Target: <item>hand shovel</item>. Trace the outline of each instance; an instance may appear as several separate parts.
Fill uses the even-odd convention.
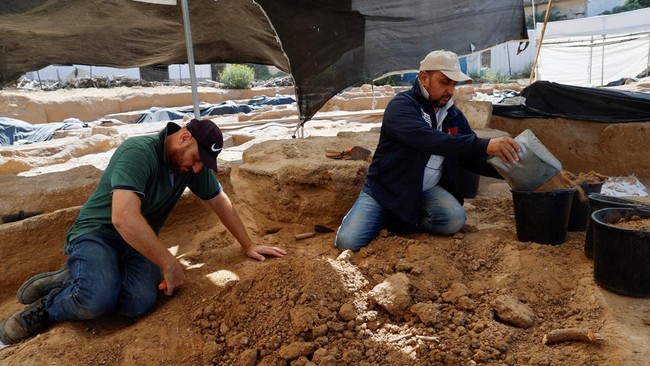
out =
[[[334,230],[330,228],[323,225],[315,225],[313,231],[311,232],[300,233],[295,235],[295,240],[300,240],[312,237],[317,233],[329,233],[334,232]]]
[[[355,147],[345,149],[341,151],[332,149],[326,149],[326,157],[334,159],[357,160],[365,160],[371,153],[371,151],[363,147],[359,146],[353,146]]]

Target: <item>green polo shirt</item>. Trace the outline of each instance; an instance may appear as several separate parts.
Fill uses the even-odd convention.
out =
[[[186,188],[203,200],[208,200],[217,196],[222,189],[213,172],[205,167],[198,173],[172,174],[165,162],[164,149],[165,137],[178,131],[181,127],[170,122],[165,129],[156,135],[141,136],[129,138],[117,148],[99,182],[98,187],[82,207],[76,220],[66,235],[64,250],[68,254],[70,242],[81,235],[89,233],[105,233],[119,235],[111,222],[112,204],[112,191],[117,190],[128,190],[137,194],[141,200],[141,212],[157,235],[165,221]]]

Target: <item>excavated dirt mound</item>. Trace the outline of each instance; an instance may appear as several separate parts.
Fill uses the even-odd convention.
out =
[[[517,242],[510,189],[503,181],[482,178],[477,198],[466,200],[468,221],[465,232],[448,237],[419,234],[402,237],[385,232],[361,252],[340,254],[333,244],[335,233],[319,233],[300,241],[294,237],[318,224],[335,229],[359,191],[368,162],[325,159],[325,149],[360,145],[374,150],[377,134],[369,133],[299,140],[268,141],[246,150],[242,164],[223,167],[219,176],[240,213],[246,227],[258,243],[282,246],[289,254],[283,258],[258,262],[245,258],[238,245],[213,214],[191,195],[184,196],[160,236],[186,267],[186,284],[171,298],[162,297],[156,310],[137,320],[111,316],[96,321],[60,323],[34,337],[0,351],[1,365],[438,365],[646,365],[650,355],[650,300],[617,295],[598,286],[593,279],[593,263],[583,255],[584,232],[568,232],[566,243],[556,246]],[[78,205],[0,226],[0,270],[6,274],[0,284],[0,314],[5,315],[21,309],[14,296],[21,283],[37,272],[56,269],[64,259],[61,250],[63,235],[78,211]],[[602,340],[591,342],[576,340],[543,344],[544,336],[567,328],[596,333]]]

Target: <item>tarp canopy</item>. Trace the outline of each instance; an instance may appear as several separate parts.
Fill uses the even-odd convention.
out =
[[[537,81],[522,90],[521,96],[525,98],[525,105],[493,105],[492,115],[519,118],[564,118],[609,123],[650,121],[650,94],[616,90],[572,86],[544,81]]]
[[[638,10],[615,14],[562,21],[549,22],[546,27],[538,61],[537,80],[544,80],[578,86],[602,86],[624,78],[634,78],[645,72],[650,64],[650,7]]]
[[[471,0],[221,0],[189,0],[194,59],[199,64],[224,63],[253,63],[274,65],[294,78],[297,102],[302,120],[309,119],[334,95],[344,89],[392,72],[417,69],[420,60],[433,49],[447,49],[463,55],[509,41],[527,38],[522,0],[477,1]],[[88,1],[83,0],[2,0],[0,8],[0,86],[20,78],[23,73],[40,69],[51,64],[69,65],[74,64],[120,67],[154,66],[187,63],[187,56],[184,38],[181,5],[169,6],[125,0]]]

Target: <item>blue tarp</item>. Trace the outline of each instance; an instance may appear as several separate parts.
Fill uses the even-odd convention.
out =
[[[84,124],[81,122],[57,122],[34,125],[28,123],[20,120],[4,117],[0,117],[0,146],[7,146],[25,144],[50,140],[56,131],[61,130],[69,130],[83,128]]]
[[[200,109],[201,116],[208,116],[223,115],[241,113],[249,113],[254,109],[247,105],[242,105],[235,103],[231,101],[226,101],[219,104],[206,108]]]
[[[227,101],[214,105],[200,109],[201,117],[243,113],[249,113],[256,109],[266,105],[279,105],[295,103],[297,101],[291,96],[276,95],[275,97],[260,96],[250,99],[247,105],[239,104],[232,101]],[[183,119],[186,114],[189,118],[194,118],[193,109],[185,109],[163,108],[152,107],[149,111],[143,114],[135,123],[155,122],[177,120]]]
[[[168,108],[160,108],[152,107],[149,111],[143,114],[136,122],[137,123],[155,122],[177,120],[182,119],[185,113],[176,109]]]
[[[281,105],[294,103],[297,101],[293,97],[287,96],[277,95],[274,97],[268,97],[263,95],[253,98],[249,100],[248,105],[258,106],[269,105]]]

